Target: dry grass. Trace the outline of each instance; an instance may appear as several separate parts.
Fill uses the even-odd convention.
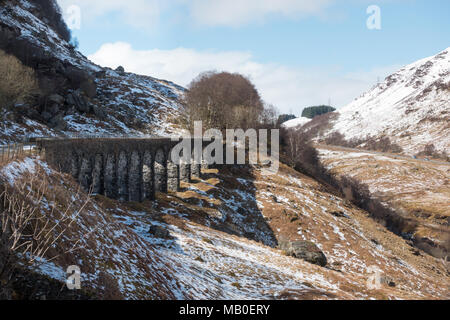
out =
[[[11,55],[6,54],[3,50],[0,50],[0,74],[2,75],[2,79],[0,82],[0,105],[5,106],[10,106],[18,102],[23,102],[27,99],[29,95],[35,93],[39,90],[38,83],[34,70],[23,65],[18,59]]]
[[[80,206],[76,205],[67,195],[60,192],[57,188],[53,188],[49,180],[42,171],[26,173],[23,178],[18,180],[12,185],[3,181],[0,185],[1,210],[0,215],[0,280],[4,291],[0,295],[7,296],[15,279],[11,276],[20,265],[27,265],[33,270],[45,261],[55,260],[61,256],[73,253],[77,248],[78,241],[74,242],[73,246],[62,251],[57,252],[53,249],[60,239],[70,233],[69,231],[89,200]]]
[[[449,175],[450,170],[448,166],[429,162],[421,162],[414,160],[401,160],[390,157],[370,154],[364,155],[357,153],[352,157],[352,152],[326,148],[336,154],[323,156],[321,160],[330,170],[331,174],[337,177],[349,175],[369,187],[371,196],[387,205],[395,211],[397,217],[405,222],[402,232],[412,234],[418,243],[424,242],[422,238],[428,239],[435,243],[441,249],[422,247],[434,255],[440,250],[439,257],[450,249],[445,247],[445,241],[450,233],[449,224],[450,210],[448,204],[448,200],[450,196]]]

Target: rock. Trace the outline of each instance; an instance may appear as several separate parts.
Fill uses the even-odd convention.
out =
[[[85,97],[81,94],[79,90],[78,90],[71,93],[67,95],[66,102],[71,106],[75,106],[76,109],[80,112],[88,113],[90,111],[90,107],[87,102]]]
[[[104,70],[103,70],[96,72],[95,75],[96,78],[104,78],[106,75],[106,71]]]
[[[21,103],[17,103],[15,104],[14,105],[14,109],[16,113],[23,116],[23,115],[27,115],[28,110],[31,108],[28,104]]]
[[[50,127],[60,131],[63,131],[67,129],[67,123],[64,119],[64,118],[63,114],[58,114],[49,121],[49,125]]]
[[[116,68],[115,71],[121,74],[125,73],[125,71],[123,67],[121,66],[120,66]]]
[[[310,263],[318,265],[323,267],[326,266],[327,262],[326,256],[323,253],[315,244],[309,241],[280,241],[279,246],[280,249],[285,251],[287,255],[310,262]]]
[[[40,118],[39,112],[33,107],[29,107],[31,108],[27,108],[26,112],[26,116],[31,119],[34,120],[36,120]]]
[[[61,74],[65,74],[66,70],[65,65],[64,67],[63,63],[58,60],[57,59],[54,63],[55,70],[59,73]]]
[[[44,110],[41,114],[42,118],[46,121],[49,121],[52,117],[52,116],[49,112],[45,111]]]
[[[48,97],[48,103],[52,104],[56,104],[60,105],[64,103],[64,99],[61,95],[57,94],[53,94]]]
[[[87,79],[81,83],[80,88],[85,94],[86,96],[90,98],[94,98],[96,96],[97,92],[97,87],[95,83],[92,79]]]
[[[168,230],[162,227],[156,225],[152,225],[149,230],[149,233],[158,238],[167,239],[173,239]]]
[[[344,212],[340,211],[330,211],[329,213],[333,215],[334,216],[341,218],[348,218],[348,217]]]
[[[47,111],[51,114],[54,115],[58,114],[58,113],[60,110],[60,108],[58,104],[54,103],[54,105],[53,103]]]
[[[95,115],[101,120],[102,120],[106,119],[107,115],[105,110],[104,108],[97,105],[93,105],[92,108]]]

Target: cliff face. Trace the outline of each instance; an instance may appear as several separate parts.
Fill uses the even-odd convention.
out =
[[[21,139],[28,135],[55,135],[75,133],[117,135],[165,135],[177,131],[178,127],[173,123],[179,114],[180,109],[179,98],[185,89],[170,82],[149,77],[127,73],[121,70],[116,71],[95,65],[73,47],[68,41],[70,39],[64,31],[64,24],[58,15],[58,9],[43,11],[41,1],[34,2],[22,0],[5,1],[0,10],[0,49],[16,57],[25,65],[34,69],[39,82],[39,92],[26,101],[16,103],[13,107],[3,108],[2,118],[4,125],[0,130],[0,139],[3,143]],[[50,7],[54,1],[48,1]]]

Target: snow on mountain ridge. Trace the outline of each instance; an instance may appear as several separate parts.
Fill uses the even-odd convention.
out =
[[[436,55],[420,60],[404,67],[395,73],[387,77],[384,82],[379,84],[343,108],[338,111],[340,115],[331,131],[338,131],[345,135],[346,139],[358,138],[387,136],[404,148],[406,152],[413,153],[422,150],[425,145],[433,142],[438,150],[450,151],[450,144],[449,140],[450,132],[448,125],[450,114],[450,47]]]

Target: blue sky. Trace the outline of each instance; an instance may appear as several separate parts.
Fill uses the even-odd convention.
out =
[[[450,0],[386,0],[380,1],[344,0],[190,0],[58,0],[68,18],[69,7],[76,4],[80,9],[80,28],[73,29],[73,34],[78,38],[81,51],[95,62],[105,66],[115,67],[122,64],[128,71],[145,74],[173,81],[185,86],[200,72],[212,69],[243,73],[251,78],[266,101],[275,105],[283,112],[300,113],[303,107],[330,102],[338,108],[348,103],[383,78],[400,67],[422,58],[436,54],[450,46]],[[370,15],[366,11],[369,5],[378,5],[381,15],[381,30],[368,30],[366,23]]]

